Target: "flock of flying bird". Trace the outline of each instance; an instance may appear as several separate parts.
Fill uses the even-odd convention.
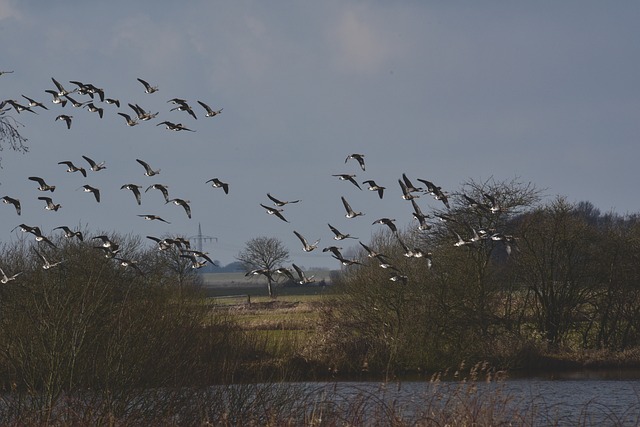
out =
[[[412,216],[418,223],[417,229],[421,232],[430,230],[433,226],[426,221],[432,216],[423,213],[416,200],[421,194],[427,194],[443,204],[447,211],[450,207],[448,194],[432,182],[424,179],[417,179],[420,183],[424,184],[425,188],[415,186],[404,172],[398,181],[402,194],[402,199],[410,201],[413,209]],[[394,281],[406,282],[408,278],[398,267],[393,264],[388,256],[376,251],[349,234],[343,233],[328,222],[328,226],[334,236],[333,240],[355,239],[366,252],[368,258],[376,259],[380,267],[390,271],[389,280]],[[388,227],[402,249],[404,257],[424,259],[428,268],[432,267],[432,253],[417,247],[410,247],[403,241],[393,218],[382,217],[375,220],[371,225],[383,225]],[[470,226],[473,234],[470,239],[463,239],[459,234],[452,230],[457,239],[453,245],[457,247],[474,245],[482,240],[503,241],[508,254],[511,252],[511,244],[515,241],[512,236],[485,230],[476,230]],[[292,266],[296,274],[286,267],[280,267],[272,271],[265,268],[259,268],[249,271],[246,275],[263,275],[272,281],[274,273],[281,274],[301,284],[311,283],[314,277],[306,277],[303,271],[294,263]],[[496,215],[504,211],[494,196],[484,192],[483,197],[485,201],[479,202],[464,194],[462,196],[470,208]],[[268,214],[273,215],[285,222],[289,222],[284,215],[284,205],[301,202],[300,200],[282,201],[267,193],[268,198],[273,202],[275,206],[260,204]],[[363,265],[360,260],[346,258],[342,253],[343,248],[333,245],[322,248],[322,252],[330,252],[332,257],[340,262],[342,266]],[[319,247],[320,239],[309,241],[298,230],[293,230],[293,234],[300,240],[303,252],[311,252]],[[353,209],[345,197],[341,196],[346,218],[351,219],[364,216],[364,213]],[[376,193],[381,200],[384,196],[386,187],[379,185],[373,180],[369,179],[361,182],[367,185],[368,190]],[[331,175],[347,182],[362,190],[360,183],[356,179],[356,174],[343,173]],[[365,154],[353,153],[346,157],[345,164],[352,159],[357,161],[362,171],[366,171]],[[441,221],[456,221],[453,216],[436,211],[433,215]]]
[[[120,108],[120,100],[106,96],[105,91],[92,84],[75,81],[68,82],[76,87],[68,91],[57,79],[51,78],[55,88],[44,90],[52,96],[52,103],[63,109],[69,103],[75,108],[85,108],[89,112],[98,114],[100,118],[104,117],[105,104]],[[410,201],[413,210],[412,215],[418,223],[418,231],[429,231],[433,226],[428,223],[429,215],[423,213],[416,201],[420,194],[427,194],[443,204],[446,209],[450,209],[448,195],[442,188],[427,180],[417,179],[425,188],[415,186],[404,172],[398,182],[404,200]],[[213,262],[207,253],[191,249],[189,242],[185,237],[162,238],[146,235],[162,251],[174,248],[180,252],[181,256],[190,260],[192,268],[200,268]],[[119,189],[131,192],[137,205],[142,205],[142,194],[154,190],[161,192],[165,204],[173,204],[182,207],[188,219],[192,217],[190,200],[170,197],[167,185],[159,183],[144,186],[134,183],[124,183]],[[406,257],[426,260],[428,268],[432,266],[432,253],[417,247],[409,247],[402,239],[393,218],[383,217],[375,220],[371,225],[383,225],[391,230]],[[124,267],[131,267],[143,274],[137,262],[124,256],[118,243],[113,241],[105,235],[91,237],[96,243],[93,248],[103,251],[104,255],[117,261]],[[315,281],[313,276],[307,277],[301,268],[292,263],[292,269],[282,266],[272,271],[260,268],[248,272],[247,275],[263,275],[272,281],[274,274],[280,274],[302,285]],[[28,103],[22,103],[15,99],[7,99],[0,102],[0,116],[12,110],[19,114],[27,112],[36,114],[36,107],[48,111],[47,106],[33,98],[21,95]],[[454,246],[475,245],[478,241],[487,239],[504,242],[509,253],[514,238],[500,233],[473,230],[473,237],[464,239],[454,231],[456,238]],[[358,241],[369,258],[377,260],[380,266],[390,271],[390,280],[406,282],[407,276],[391,262],[387,256]],[[58,161],[68,173],[79,173],[85,178],[89,174],[107,169],[105,162],[97,162],[83,154],[87,169],[69,160]],[[56,188],[40,176],[29,176],[28,179],[37,183],[37,190],[50,195],[39,197],[47,211],[57,211],[63,207],[52,199]],[[383,199],[387,188],[370,179],[358,182],[355,174],[344,173],[331,175],[362,190],[365,183],[368,190],[376,193],[379,199]],[[136,103],[127,103],[136,116],[118,111],[129,127],[158,117],[159,112],[149,112]],[[267,193],[271,204],[258,203],[268,213],[289,224],[284,214],[284,206],[298,203],[302,200],[283,200]],[[471,208],[483,210],[494,215],[504,211],[491,194],[484,194],[485,201],[479,202],[466,195],[462,195]],[[21,224],[14,228],[34,235],[36,242],[55,248],[56,244],[36,226]],[[341,247],[333,245],[322,248],[322,252],[327,252],[343,266],[361,265],[361,261],[343,256]],[[169,111],[186,112],[194,121],[199,117],[185,99],[173,98],[166,102],[175,105]],[[297,230],[291,230],[300,242],[304,252],[312,252],[318,248],[320,239],[308,240]],[[351,219],[364,216],[364,213],[354,210],[345,196],[341,196],[346,218]],[[43,269],[50,269],[60,264],[64,260],[50,261],[35,244],[33,249],[41,259]],[[174,131],[194,131],[182,124],[164,120],[155,124]],[[77,238],[84,241],[82,233],[67,226],[60,226],[53,229],[64,231],[64,238]],[[229,194],[230,184],[218,178],[212,178],[204,182]],[[343,163],[354,161],[365,172],[365,154],[354,153],[348,155]],[[135,159],[143,168],[145,177],[154,177],[160,173],[160,169],[155,169],[142,159]],[[85,183],[77,189],[92,194],[98,204],[101,200],[100,189]],[[19,198],[6,195],[0,199],[5,203],[13,205],[17,214],[21,216],[21,204]],[[327,223],[336,241],[359,238],[341,232],[335,227]],[[214,110],[202,101],[196,101],[205,110],[205,117],[216,117],[223,109]],[[58,114],[54,121],[64,121],[68,129],[72,127],[73,114]],[[139,78],[146,94],[155,94],[160,89]],[[171,223],[155,214],[139,214],[140,219]],[[6,275],[0,268],[0,283],[6,283],[17,278],[21,274]],[[433,215],[443,221],[452,221],[452,217],[436,211]]]
[[[48,89],[44,91],[52,96],[52,103],[62,109],[68,104],[79,109],[85,109],[89,112],[98,114],[101,119],[105,116],[105,104],[120,108],[121,103],[118,99],[106,97],[105,90],[93,84],[73,80],[68,82],[76,87],[68,91],[56,78],[51,78],[55,89]],[[204,252],[191,249],[188,239],[181,237],[160,239],[153,236],[146,237],[156,242],[160,251],[175,246],[180,251],[181,256],[190,260],[193,268],[199,268],[214,261]],[[44,103],[32,97],[22,94],[23,102],[13,98],[0,101],[0,117],[14,112],[18,114],[28,113],[39,114],[37,110],[50,110]],[[52,248],[57,248],[53,240],[42,232],[40,227],[28,225],[23,223],[13,228],[33,235],[37,244],[31,247],[41,260],[43,269],[49,269],[60,265],[64,260],[50,261],[37,245],[44,244]],[[105,235],[92,237],[97,243],[94,248],[104,251],[104,255],[117,261],[124,267],[132,267],[142,273],[136,261],[122,257],[120,245]],[[56,212],[63,206],[52,198],[56,188],[40,176],[29,176],[28,179],[37,183],[37,191],[48,194],[36,198],[44,202],[44,210]],[[66,167],[66,172],[80,174],[86,179],[88,171],[97,172],[107,169],[105,162],[97,162],[85,155],[81,156],[87,164],[86,168],[69,160],[62,160],[57,163]],[[116,113],[124,118],[128,126],[134,126],[157,117],[160,112],[150,113],[136,103],[128,103],[135,116],[120,111]],[[183,208],[188,218],[191,218],[191,209],[189,200],[178,198],[170,198],[167,185],[155,183],[146,187],[145,192],[158,189],[162,194],[166,204],[174,204]],[[172,98],[166,102],[176,105],[168,111],[185,111],[194,121],[199,118],[186,99]],[[84,242],[83,233],[64,225],[52,229],[64,231],[64,238],[76,238]],[[19,217],[22,213],[22,205],[18,197],[6,195],[0,199],[5,204],[12,205]],[[121,185],[120,189],[132,191],[137,204],[141,206],[141,185],[130,183]],[[156,124],[170,130],[196,132],[179,123],[164,120]],[[97,204],[101,202],[101,190],[87,183],[76,189],[92,194]],[[215,110],[203,101],[196,101],[204,110],[204,117],[214,117],[222,113],[222,109]],[[154,169],[142,159],[135,159],[144,169],[144,176],[151,177],[160,173],[160,169]],[[57,115],[53,121],[63,121],[70,130],[75,116],[69,113]],[[226,194],[229,190],[229,185],[216,177],[207,181],[215,188],[222,188]],[[146,94],[157,93],[159,88],[138,77]],[[16,279],[22,272],[8,275],[0,268],[0,283],[6,283]],[[170,223],[159,216],[152,214],[137,215],[146,220],[155,220]],[[13,73],[13,71],[0,71],[0,75]]]

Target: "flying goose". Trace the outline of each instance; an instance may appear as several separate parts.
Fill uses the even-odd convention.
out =
[[[91,97],[93,100],[94,94],[98,94],[99,97],[101,102],[105,102],[105,97],[104,90],[100,88],[98,88],[92,84],[88,84],[84,86],[87,88],[88,93]]]
[[[286,222],[290,222],[282,215],[283,209],[274,208],[263,204],[259,205],[264,208],[269,215],[274,215]]]
[[[402,190],[402,199],[407,200],[412,200],[419,197],[418,195],[414,195],[410,192],[408,187],[406,185],[402,180],[398,179],[398,182]]]
[[[380,254],[375,257],[378,261],[381,268],[390,270],[395,271],[399,273],[400,271],[399,269],[389,262],[388,258],[384,255]]]
[[[379,253],[372,249],[370,247],[359,241],[359,243],[367,252],[367,256],[370,258],[376,258],[380,256],[384,256],[383,254]]]
[[[142,160],[138,159],[136,159],[137,162],[142,165],[145,169],[145,176],[152,176],[156,175],[160,173],[160,169],[156,170],[152,169],[149,164]]]
[[[77,91],[77,89],[71,90],[73,91],[68,91],[57,81],[52,77],[51,79],[58,90],[57,93],[58,96],[61,97],[68,95]]]
[[[331,176],[338,177],[339,180],[348,181],[355,185],[355,186],[361,190],[363,190],[354,178],[357,176],[353,174],[334,174]]]
[[[313,275],[309,277],[307,277],[302,269],[295,264],[292,264],[292,266],[296,271],[298,275],[299,278],[298,283],[302,285],[315,282],[314,278],[315,276]]]
[[[83,159],[85,159],[89,164],[92,171],[99,171],[103,169],[106,169],[105,162],[105,161],[99,162],[101,163],[96,163],[95,161],[88,157],[84,155],[82,155]]]
[[[78,86],[77,90],[76,88],[77,93],[84,95],[89,95],[91,99],[94,99],[94,95],[97,93],[99,96],[101,102],[105,101],[104,100],[104,90],[96,87],[96,86],[90,83],[85,84],[79,81],[69,81],[69,82]]]
[[[507,255],[510,255],[512,251],[512,244],[516,242],[516,238],[514,236],[510,235],[506,235],[502,233],[496,232],[496,233],[491,234],[490,239],[494,241],[501,241],[504,243],[506,252],[507,252]]]
[[[361,212],[355,212],[351,207],[344,197],[341,197],[342,202],[346,211],[345,217],[350,219],[358,216],[362,216],[365,215]]]
[[[47,108],[43,103],[37,101],[22,94],[21,96],[26,99],[29,103],[29,107],[40,107],[46,110],[48,110],[48,106]]]
[[[110,98],[106,98],[104,101],[105,103],[115,105],[119,108],[120,106],[120,102],[118,99]]]
[[[169,224],[171,223],[156,215],[147,214],[145,215],[136,215],[146,220],[157,220]]]
[[[40,191],[47,191],[54,192],[56,187],[46,184],[46,182],[41,178],[36,176],[32,176],[27,178],[30,180],[35,181],[39,183],[39,187],[37,189]]]
[[[286,267],[279,267],[273,271],[274,273],[281,274],[285,276],[290,279],[290,280],[295,281],[295,279],[290,269]]]
[[[93,246],[94,249],[98,249],[103,251],[104,253],[105,258],[111,259],[115,257],[121,250],[118,246],[114,247],[97,246]]]
[[[59,265],[64,262],[64,260],[60,260],[55,262],[51,262],[41,253],[35,248],[33,248],[34,252],[40,257],[43,262],[42,268],[46,270],[50,269]]]
[[[5,284],[6,284],[10,281],[14,280],[23,272],[20,272],[16,273],[11,276],[7,276],[7,275],[0,267],[0,273],[2,277],[0,279],[0,283]]]
[[[462,194],[463,197],[467,202],[469,206],[479,211],[489,211],[489,207],[486,205],[477,201],[469,196],[465,194]]]
[[[26,233],[31,233],[35,235],[37,235],[41,234],[41,232],[38,226],[30,226],[23,223],[22,223],[12,229],[11,232],[19,228],[21,232]]]
[[[140,190],[141,186],[134,184],[125,184],[120,187],[120,189],[126,189],[132,191],[134,195],[138,205],[141,205],[141,195]]]
[[[43,242],[55,248],[58,248],[52,241],[42,234],[41,229],[37,226],[32,227],[25,224],[20,224],[10,231],[14,231],[16,228],[20,228],[21,231],[30,233],[34,235],[37,242]]]
[[[173,245],[179,246],[177,241],[173,239],[168,238],[164,238],[162,239],[152,236],[147,236],[145,237],[154,241],[158,244],[158,250],[163,251],[170,249]]]
[[[83,192],[90,192],[94,195],[96,202],[100,203],[100,190],[97,188],[93,187],[90,185],[86,184],[81,187],[79,187],[83,189]]]
[[[83,233],[80,231],[75,231],[71,230],[68,226],[59,226],[54,228],[54,230],[58,229],[62,229],[63,230],[65,234],[64,235],[65,238],[71,238],[76,237],[81,241],[83,241]]]
[[[35,226],[31,227],[25,224],[20,224],[12,229],[11,232],[18,228],[23,232],[27,232],[33,234],[37,242],[42,242],[46,243],[52,247],[57,249],[57,246],[49,239],[43,235],[39,227]]]
[[[302,200],[284,201],[280,200],[274,197],[269,193],[267,193],[267,197],[271,200],[273,201],[276,206],[281,207],[287,204],[291,204],[300,202]]]
[[[403,254],[404,256],[409,258],[414,256],[414,252],[399,238],[401,237],[397,237],[398,242],[403,249],[404,253]]]
[[[179,236],[175,236],[173,240],[175,240],[178,245],[179,246],[183,246],[188,249],[191,247],[190,242],[187,238]]]
[[[332,257],[336,259],[341,262],[341,264],[345,266],[357,265],[361,265],[363,264],[358,261],[353,259],[347,259],[341,256],[333,255],[332,253]]]
[[[70,101],[72,105],[76,108],[79,108],[84,106],[87,102],[80,102],[68,95],[64,95],[65,98]]]
[[[489,209],[491,213],[498,213],[503,211],[502,207],[499,205],[496,199],[493,195],[487,193],[483,193],[483,197],[490,201],[490,205]]]
[[[45,92],[49,93],[52,95],[53,99],[52,98],[52,103],[56,104],[60,104],[63,108],[66,105],[67,101],[66,99],[62,99],[60,96],[59,97],[57,92],[52,90],[45,90]]]
[[[5,100],[5,102],[13,107],[17,113],[21,113],[23,111],[28,111],[37,114],[36,112],[32,110],[29,106],[25,106],[17,102],[17,100],[9,99]]]
[[[117,261],[118,261],[121,266],[125,268],[130,267],[134,269],[140,274],[143,276],[145,275],[144,273],[139,266],[139,262],[134,260],[127,259],[118,257],[112,257]]]
[[[310,252],[317,248],[320,239],[317,239],[313,244],[309,244],[307,241],[301,234],[294,230],[293,232],[303,244],[303,251],[308,252]]]
[[[209,256],[208,252],[198,251],[200,250],[186,249],[180,249],[181,253],[185,255],[189,255],[193,256],[197,258],[202,258],[204,259],[213,265],[217,265],[216,264]]]
[[[364,183],[362,184],[368,184],[368,190],[373,191],[377,191],[380,199],[382,199],[385,188],[385,187],[377,185],[374,180],[367,180],[362,182]]]
[[[159,87],[150,85],[149,83],[144,80],[140,78],[137,78],[137,79],[140,83],[144,85],[145,89],[145,93],[150,94],[158,91],[158,88]]]
[[[422,191],[422,188],[413,186],[413,185],[405,173],[404,174],[403,172],[402,177],[403,182],[406,187],[408,193],[417,192]]]
[[[341,252],[342,248],[341,247],[333,246],[329,246],[322,249],[322,252],[328,252],[328,251],[332,252],[332,254],[338,257],[342,258],[342,254]]]
[[[431,229],[431,225],[427,224],[426,219],[430,217],[429,216],[422,213],[421,209],[420,208],[415,201],[415,200],[412,199],[411,201],[414,209],[413,216],[419,223],[418,229],[421,231],[426,231],[430,229]]]
[[[100,118],[103,118],[104,109],[100,107],[96,107],[92,102],[89,103],[84,106],[87,107],[88,111],[91,112],[96,112],[98,113]]]
[[[0,76],[4,75],[5,74],[9,74],[14,72],[13,70],[9,71],[1,70],[0,72]]]
[[[400,270],[390,263],[387,256],[383,254],[379,253],[372,257],[377,259],[380,267],[384,269],[387,269],[400,272]]]
[[[157,124],[156,125],[156,126],[165,125],[166,129],[174,131],[186,131],[195,132],[195,131],[186,127],[180,123],[175,123],[167,121],[164,121]]]
[[[403,274],[395,274],[390,276],[389,280],[396,282],[400,282],[404,284],[406,284],[408,280],[408,276],[407,276]]]
[[[76,90],[78,94],[85,95],[90,95],[93,99],[93,94],[90,94],[89,91],[88,85],[85,84],[79,81],[70,81],[68,82],[78,86],[77,90]]]
[[[147,111],[143,109],[140,105],[128,103],[128,106],[133,109],[137,116],[139,120],[143,121],[147,121],[154,118],[159,114],[158,112],[154,113],[147,112]]]
[[[397,228],[394,223],[395,219],[384,218],[380,218],[372,223],[372,225],[377,224],[381,224],[386,225],[390,228],[392,232],[397,234]]]
[[[131,127],[132,126],[134,126],[138,124],[138,119],[132,119],[128,114],[120,112],[117,113],[117,114],[125,118],[127,125]]]
[[[175,107],[170,109],[170,111],[178,110],[179,111],[185,111],[189,114],[195,119],[197,120],[197,116],[196,115],[192,109],[185,100],[176,98],[173,99],[168,102],[174,101],[173,103],[178,105]]]
[[[449,209],[450,207],[447,196],[442,190],[440,186],[437,186],[433,183],[427,180],[419,179],[418,180],[426,185],[427,189],[427,193],[433,196],[435,200],[441,200],[445,206]]]
[[[57,120],[64,121],[65,121],[68,129],[70,129],[72,121],[73,116],[69,115],[61,114],[56,117],[54,121],[59,121]]]
[[[217,188],[223,188],[225,194],[228,194],[229,190],[229,184],[225,182],[223,182],[217,178],[214,178],[207,180],[206,183],[212,182],[212,187]]]
[[[73,164],[73,162],[69,161],[61,161],[57,163],[67,165],[67,169],[66,172],[70,172],[71,173],[76,172],[80,172],[85,178],[87,175],[86,170],[82,167],[78,167]]]
[[[413,257],[416,258],[422,258],[426,260],[427,268],[431,269],[433,263],[432,252],[425,252],[418,248],[413,249]]]
[[[349,238],[353,239],[357,239],[358,238],[354,237],[349,234],[345,234],[341,233],[338,229],[334,227],[330,224],[328,224],[328,226],[335,236],[334,235],[334,240],[341,240]]]
[[[345,162],[346,164],[349,159],[356,159],[359,164],[362,170],[365,171],[365,165],[364,156],[363,154],[353,153],[354,154],[350,154],[345,160]]]
[[[178,198],[174,198],[169,200],[165,202],[165,204],[170,203],[181,206],[183,207],[189,219],[190,217],[190,220],[192,216],[191,213],[191,209],[189,204],[190,202],[191,201]]]
[[[195,254],[189,253],[183,253],[179,256],[191,260],[191,268],[194,269],[198,269],[204,267],[207,263],[208,262],[206,259],[203,261],[198,260],[197,256]]]
[[[211,108],[206,104],[203,102],[198,100],[197,102],[206,110],[206,114],[205,117],[213,117],[222,113],[223,109],[222,108],[216,111]]]
[[[46,197],[42,196],[44,197],[38,197],[39,200],[42,200],[46,202],[46,206],[44,208],[45,210],[56,211],[62,207],[61,204],[54,204],[51,198],[50,197]]]
[[[168,204],[169,198],[168,187],[164,185],[160,184],[152,184],[144,191],[147,192],[151,189],[156,189],[160,191],[163,195],[166,203],[167,202]]]
[[[9,196],[3,196],[2,199],[3,203],[7,204],[11,204],[14,205],[15,209],[16,209],[17,215],[21,215],[21,205],[19,200],[11,197]]]
[[[270,270],[266,268],[258,268],[249,271],[245,273],[245,277],[253,275],[264,275],[269,281],[273,281]]]
[[[186,104],[187,102],[187,100],[180,98],[173,98],[169,100],[168,99],[167,103],[178,104]]]
[[[452,233],[457,237],[457,241],[454,244],[455,247],[459,247],[467,245],[470,245],[474,243],[472,240],[464,240],[457,232],[452,230]]]
[[[96,236],[92,237],[92,240],[98,240],[98,239],[102,241],[101,247],[114,249],[114,251],[119,248],[119,244],[111,240],[108,236],[104,235],[98,235],[100,236]]]

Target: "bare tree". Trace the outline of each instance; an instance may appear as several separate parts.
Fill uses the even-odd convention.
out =
[[[279,267],[284,263],[289,261],[289,252],[281,240],[273,237],[258,237],[250,240],[245,244],[245,248],[237,255],[236,259],[242,263],[247,273],[251,273],[264,275],[267,280],[268,292],[270,297],[275,298],[274,284],[276,281],[273,275],[274,270]]]
[[[24,153],[28,152],[27,139],[20,133],[19,128],[25,126],[9,115],[5,115],[6,111],[4,108],[4,103],[0,101],[0,152],[7,146],[12,150]],[[0,156],[0,164],[2,159]]]
[[[589,226],[585,218],[575,214],[574,206],[560,196],[547,205],[535,210],[524,217],[518,233],[520,237],[520,252],[517,263],[522,281],[533,295],[533,315],[538,327],[550,345],[556,348],[569,333],[577,328],[578,321],[585,317],[584,307],[597,290],[597,258],[602,254],[601,245],[597,245],[597,237],[596,230]]]

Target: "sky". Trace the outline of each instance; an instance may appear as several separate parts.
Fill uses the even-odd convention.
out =
[[[210,1],[165,2],[117,0],[108,2],[0,0],[0,71],[14,71],[0,76],[0,99],[24,100],[22,94],[44,103],[50,110],[34,107],[38,114],[7,112],[24,126],[19,129],[28,140],[29,153],[1,152],[0,193],[22,200],[22,216],[9,205],[0,205],[0,242],[10,242],[20,238],[17,224],[38,225],[48,235],[58,234],[57,226],[86,227],[92,232],[113,232],[146,236],[197,236],[199,224],[205,236],[215,237],[202,247],[223,265],[232,262],[248,240],[258,236],[277,237],[289,249],[292,261],[301,266],[339,268],[339,262],[320,249],[336,243],[327,223],[366,242],[382,227],[371,223],[381,217],[394,218],[400,228],[412,226],[411,205],[402,200],[398,179],[402,175],[429,180],[453,193],[469,180],[519,181],[535,185],[548,198],[563,195],[571,202],[589,201],[603,212],[640,213],[637,163],[640,156],[640,31],[640,3],[581,1],[500,2],[372,1]],[[71,90],[71,79],[103,88],[107,97],[120,99],[121,107],[103,104],[104,118],[81,107],[55,105],[46,90],[55,89],[52,77]],[[57,189],[48,195],[63,206],[56,212],[46,210],[31,176],[40,176]],[[82,154],[106,163],[107,169],[84,176],[66,171],[60,160],[87,167]],[[135,115],[128,102],[160,114],[154,119],[129,128],[118,112]],[[359,183],[370,178],[387,188],[384,198],[331,175],[353,173]],[[180,206],[165,203],[158,190],[143,191],[153,183],[168,185],[170,197],[190,200],[191,220]],[[288,223],[266,213],[260,204],[271,205],[267,192],[282,200],[302,200],[283,207]],[[312,242],[320,238],[319,249],[306,253],[292,231],[296,230]],[[197,120],[167,101],[176,97],[186,99],[196,114]],[[119,188],[130,183],[143,186],[142,204],[138,206],[131,191]],[[346,219],[341,197],[365,216]],[[428,195],[417,200],[424,212],[441,206]],[[101,203],[78,188],[88,184],[101,189]],[[229,183],[229,195],[205,182],[214,177]],[[143,159],[161,172],[149,178],[135,159]],[[181,123],[193,131],[168,131],[159,122]],[[346,157],[352,153],[365,154],[366,171]],[[207,118],[197,99],[223,113]],[[158,91],[147,95],[138,77],[158,86]],[[71,130],[55,118],[60,114],[73,115]],[[159,215],[171,224],[141,219],[148,214]],[[352,240],[337,243],[345,249],[358,243]],[[72,94],[80,102],[90,98]]]

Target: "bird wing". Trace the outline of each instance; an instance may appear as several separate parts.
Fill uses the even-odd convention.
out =
[[[352,212],[352,209],[349,204],[344,197],[341,197],[341,199],[345,208],[347,212]]]
[[[35,181],[39,183],[40,185],[44,185],[46,184],[43,178],[32,176],[27,178],[30,180]]]
[[[151,89],[150,88],[150,87],[149,83],[144,80],[140,78],[137,78],[138,81],[144,85],[147,90]]]
[[[144,167],[147,172],[150,172],[151,170],[150,166],[145,161],[138,159],[135,160]]]
[[[309,246],[306,240],[301,234],[294,230],[293,233],[295,234],[305,247]]]
[[[96,166],[96,163],[90,158],[86,156],[82,155],[83,159],[85,159],[89,164],[92,168]]]
[[[279,200],[268,193],[267,192],[267,197],[271,200],[277,205],[281,205],[285,204],[285,203]]]

